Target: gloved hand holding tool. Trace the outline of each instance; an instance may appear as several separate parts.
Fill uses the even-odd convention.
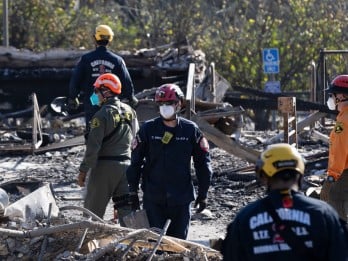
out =
[[[135,211],[140,209],[140,203],[139,199],[138,194],[137,192],[130,192],[129,195],[129,203],[132,209],[132,211]]]

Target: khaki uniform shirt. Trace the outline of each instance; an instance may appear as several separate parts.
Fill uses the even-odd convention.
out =
[[[93,117],[90,124],[90,130],[87,142],[85,155],[79,170],[83,172],[87,172],[91,168],[95,167],[98,159],[101,157],[130,158],[131,153],[130,146],[132,138],[139,128],[136,113],[130,106],[121,102],[118,98],[114,97],[107,100]]]

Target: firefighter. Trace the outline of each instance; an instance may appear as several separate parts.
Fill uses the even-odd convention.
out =
[[[106,25],[98,25],[95,30],[94,38],[96,49],[87,53],[81,57],[74,70],[69,85],[69,93],[68,104],[71,109],[77,107],[76,98],[82,92],[84,96],[83,102],[85,114],[86,127],[86,131],[88,134],[89,123],[94,113],[98,110],[98,106],[94,106],[89,102],[89,98],[92,94],[94,90],[94,86],[93,85],[95,81],[101,74],[112,73],[118,76],[122,85],[122,92],[119,96],[120,99],[127,99],[130,106],[135,107],[137,103],[137,99],[134,95],[134,87],[130,75],[123,59],[118,55],[107,49],[108,44],[113,40],[114,34],[111,28]]]
[[[144,122],[132,143],[132,153],[131,164],[127,171],[127,176],[134,210],[139,208],[138,190],[140,181],[143,194],[143,207],[146,211],[151,227],[163,228],[167,219],[171,220],[167,235],[183,239],[187,237],[191,215],[191,203],[195,200],[194,206],[199,213],[206,208],[207,191],[210,185],[212,173],[209,150],[209,144],[198,127],[194,122],[178,116],[183,103],[183,94],[179,86],[172,84],[165,84],[156,89],[155,100],[159,108],[160,116]],[[198,182],[198,194],[196,198],[191,176],[191,159],[192,157]]]
[[[308,197],[298,191],[304,171],[304,161],[296,148],[286,143],[272,144],[262,153],[257,161],[255,170],[258,178],[267,188],[268,196],[251,203],[241,210],[227,228],[227,233],[222,248],[223,260],[309,260],[347,260],[347,252],[348,246],[344,226],[340,221],[337,212],[328,204],[320,200]]]
[[[120,101],[118,97],[121,92],[121,83],[119,79],[115,74],[107,73],[98,77],[94,84],[95,89],[89,99],[92,104],[100,107],[91,120],[89,137],[87,141],[86,150],[84,157],[79,169],[78,184],[83,187],[85,184],[87,173],[90,171],[88,178],[86,194],[84,202],[84,207],[90,210],[101,218],[103,218],[108,202],[112,198],[119,217],[120,224],[124,226],[123,217],[132,212],[128,202],[128,193],[129,193],[126,175],[126,170],[130,163],[131,150],[130,147],[132,139],[138,128],[138,124],[135,111],[128,105]]]
[[[326,201],[336,209],[341,219],[347,222],[348,212],[348,75],[340,75],[335,77],[327,90],[329,97],[327,103],[329,110],[336,110],[339,112],[336,118],[336,122],[334,127],[330,134],[329,153],[329,159],[328,164],[327,177],[323,185],[320,197],[322,200]]]

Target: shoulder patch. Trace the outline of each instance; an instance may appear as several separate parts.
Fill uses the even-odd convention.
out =
[[[200,147],[203,151],[208,152],[209,148],[209,144],[206,138],[205,137],[201,137],[203,138],[201,139],[199,145],[200,143]]]
[[[93,118],[91,121],[90,125],[91,129],[96,128],[100,126],[100,122],[98,118]]]
[[[343,123],[341,122],[336,122],[334,129],[335,133],[340,133],[344,130],[343,125]]]

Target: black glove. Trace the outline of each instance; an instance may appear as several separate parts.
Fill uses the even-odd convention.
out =
[[[129,204],[131,207],[132,211],[135,211],[140,209],[140,204],[138,194],[137,192],[130,192],[129,195]]]
[[[207,204],[206,199],[204,199],[198,196],[196,200],[195,199],[194,208],[197,208],[197,205],[198,207],[198,209],[196,211],[196,213],[200,213],[201,212],[206,208]]]
[[[69,111],[76,110],[77,110],[79,106],[79,102],[78,98],[72,99],[73,98],[68,98],[68,101],[67,108]]]
[[[137,106],[139,101],[138,100],[135,96],[132,96],[129,101],[129,104],[134,110]]]

